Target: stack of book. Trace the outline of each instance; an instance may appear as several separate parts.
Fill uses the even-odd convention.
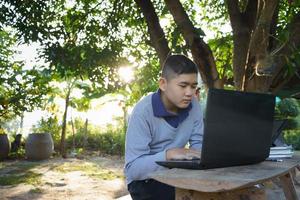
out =
[[[286,158],[290,158],[292,157],[294,152],[292,146],[290,145],[288,146],[280,146],[272,147],[270,148],[270,152],[269,156],[267,160],[273,160]]]

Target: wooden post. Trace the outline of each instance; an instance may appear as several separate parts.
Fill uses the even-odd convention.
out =
[[[287,174],[280,177],[281,185],[283,189],[285,196],[287,200],[298,200],[297,194],[294,186],[293,180],[290,173],[287,173]]]
[[[87,146],[88,131],[88,118],[86,118],[84,128],[84,138],[83,145],[85,151]]]

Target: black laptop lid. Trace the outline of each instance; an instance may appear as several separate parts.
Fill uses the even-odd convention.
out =
[[[271,138],[272,134],[275,99],[273,95],[266,94],[242,92],[217,89],[210,89],[208,92],[206,112],[205,113],[204,133],[201,162],[203,166],[208,168],[232,166],[256,163],[264,160],[268,157],[271,143]]]

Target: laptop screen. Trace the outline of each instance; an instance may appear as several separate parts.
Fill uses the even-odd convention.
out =
[[[271,139],[272,133],[275,102],[275,96],[268,94],[243,92],[218,89],[209,89],[208,93],[205,116],[204,127],[204,136],[203,141],[201,162],[205,165],[209,165],[211,167],[221,167],[246,164],[256,163],[264,160],[268,157],[271,144]]]

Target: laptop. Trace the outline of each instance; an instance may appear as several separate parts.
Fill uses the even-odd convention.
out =
[[[234,91],[219,89],[209,89],[207,98],[206,109],[204,120],[204,131],[202,148],[201,153],[201,159],[183,160],[157,161],[156,163],[167,168],[204,169],[216,168],[243,165],[254,164],[265,160],[269,155],[272,137],[273,121],[275,102],[275,96],[268,94]]]

